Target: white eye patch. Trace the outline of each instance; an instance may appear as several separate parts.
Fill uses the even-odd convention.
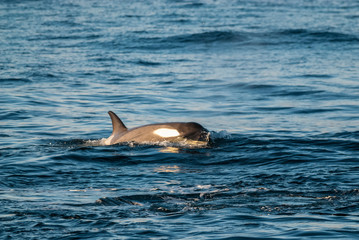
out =
[[[180,135],[178,131],[175,129],[162,128],[155,130],[153,133],[159,136],[164,137],[175,137]]]

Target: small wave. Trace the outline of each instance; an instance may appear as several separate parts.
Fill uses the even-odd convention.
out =
[[[132,36],[119,37],[104,44],[112,48],[117,48],[125,44],[129,44],[128,48],[151,50],[171,49],[173,48],[192,47],[200,44],[229,45],[247,46],[266,45],[308,44],[313,43],[321,43],[325,42],[330,43],[343,42],[354,43],[359,42],[359,37],[355,35],[336,32],[324,31],[318,31],[303,29],[286,29],[268,32],[230,31],[232,30],[198,32],[187,34],[182,34],[163,37],[141,37],[139,38]],[[147,63],[138,62],[137,64],[146,65]],[[149,65],[153,65],[151,61]]]
[[[0,82],[3,83],[8,83],[12,84],[21,83],[31,83],[32,81],[30,79],[26,78],[0,78]]]
[[[238,41],[242,41],[246,39],[245,36],[238,32],[228,31],[211,31],[209,32],[197,33],[191,34],[179,35],[170,37],[165,40],[167,42],[171,42],[190,43],[206,43],[223,42]]]
[[[334,77],[333,75],[325,74],[305,74],[303,75],[296,76],[294,77],[305,78],[324,78],[324,79],[328,78],[332,78]]]
[[[130,48],[143,49],[149,50],[150,49],[157,50],[162,49],[166,49],[179,48],[193,45],[202,44],[227,43],[234,43],[241,42],[247,40],[246,34],[238,32],[232,31],[210,31],[206,32],[176,35],[164,37],[155,37],[132,39]],[[108,43],[112,46],[115,45],[115,46],[119,45],[118,40],[116,40],[115,43]]]
[[[344,132],[326,133],[315,136],[317,138],[333,139],[336,140],[340,139],[341,140],[353,140],[359,143],[359,131],[342,131]]]
[[[97,199],[95,203],[98,205],[109,206],[115,206],[124,204],[135,205],[142,206],[142,204],[141,203],[129,200],[126,199],[121,197],[113,197],[115,198],[104,197],[104,198]]]
[[[275,32],[271,34],[273,36],[278,35],[276,36],[288,38],[293,38],[293,41],[302,41],[310,43],[311,42],[359,42],[359,38],[355,35],[342,33],[325,31],[316,31],[304,29],[285,29],[287,30],[283,30],[276,33]]]
[[[304,90],[292,90],[294,91],[288,90],[284,91],[276,92],[270,95],[273,96],[296,96],[296,97],[300,96],[304,96],[320,94],[325,93],[325,91],[319,90],[306,90],[302,89]]]
[[[135,62],[135,64],[145,66],[157,66],[161,65],[161,63],[152,61],[140,60],[139,60]]]
[[[165,40],[166,42],[189,43],[229,43],[238,43],[244,46],[249,45],[277,45],[301,43],[307,44],[314,43],[320,43],[327,42],[331,43],[340,42],[359,42],[359,37],[355,35],[336,32],[324,31],[318,31],[303,29],[287,29],[283,30],[270,32],[247,32],[225,31],[215,31],[182,35],[170,37]],[[328,76],[314,76],[317,77],[322,77],[326,78]]]
[[[65,35],[55,34],[49,35],[51,34],[45,35],[39,35],[28,39],[28,41],[43,41],[62,40],[94,40],[100,38],[101,36],[97,34],[89,33],[85,33],[87,34],[71,34]]]
[[[205,4],[203,3],[198,2],[194,2],[192,3],[187,3],[182,6],[182,8],[197,8],[205,6]]]
[[[1,119],[8,120],[17,120],[21,119],[22,120],[31,118],[31,112],[24,110],[17,110],[13,111],[4,111],[0,113],[0,115]]]
[[[106,206],[134,206],[145,211],[157,214],[167,214],[203,211],[218,209],[229,209],[237,205],[239,201],[251,208],[252,202],[245,203],[248,198],[256,200],[277,198],[279,195],[283,201],[279,203],[274,201],[267,201],[265,205],[260,205],[253,209],[258,214],[272,214],[277,215],[298,213],[312,207],[314,215],[349,215],[352,210],[357,208],[358,204],[354,204],[349,201],[343,203],[343,199],[355,201],[359,198],[358,189],[317,191],[285,190],[267,188],[258,186],[258,183],[246,185],[246,183],[239,182],[233,184],[217,186],[210,185],[194,187],[190,189],[179,187],[175,193],[163,192],[159,192],[152,194],[131,195],[114,197],[104,197],[95,201],[95,205]],[[283,182],[284,178],[278,175],[273,175],[269,176],[261,175],[257,177],[269,178],[274,181]],[[301,200],[301,205],[296,202]],[[161,189],[154,189],[155,192]],[[328,210],[329,205],[331,210]]]
[[[338,108],[322,109],[324,108],[318,109],[320,108],[310,108],[308,109],[301,109],[294,111],[293,112],[297,114],[309,114],[324,113],[331,112],[340,111],[343,109]]]
[[[280,86],[269,84],[245,83],[236,83],[234,84],[229,84],[226,86],[225,87],[229,89],[242,89],[257,90],[261,90],[266,91],[278,88]]]

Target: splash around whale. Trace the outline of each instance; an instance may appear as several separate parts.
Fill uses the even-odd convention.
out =
[[[104,140],[104,145],[111,145],[119,143],[130,143],[130,142],[147,144],[163,142],[177,143],[180,142],[189,142],[192,144],[201,145],[210,143],[210,132],[198,123],[192,122],[174,122],[151,124],[133,128],[132,129],[128,129],[117,115],[114,112],[110,111],[108,113],[112,121],[113,131],[110,137]]]

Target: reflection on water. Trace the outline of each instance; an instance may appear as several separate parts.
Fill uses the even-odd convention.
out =
[[[165,165],[167,166],[163,165],[165,166],[161,166],[154,169],[154,172],[160,172],[158,173],[164,172],[169,173],[167,172],[176,173],[181,171],[179,170],[181,170],[179,166],[175,165],[171,166]]]
[[[165,153],[178,153],[180,152],[180,148],[174,147],[164,147],[166,148],[162,148],[158,151]]]

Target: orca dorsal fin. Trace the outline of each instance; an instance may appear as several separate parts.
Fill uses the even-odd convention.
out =
[[[127,131],[127,128],[117,115],[114,112],[110,111],[107,113],[110,115],[112,122],[113,130],[112,135],[116,135],[121,133]]]

